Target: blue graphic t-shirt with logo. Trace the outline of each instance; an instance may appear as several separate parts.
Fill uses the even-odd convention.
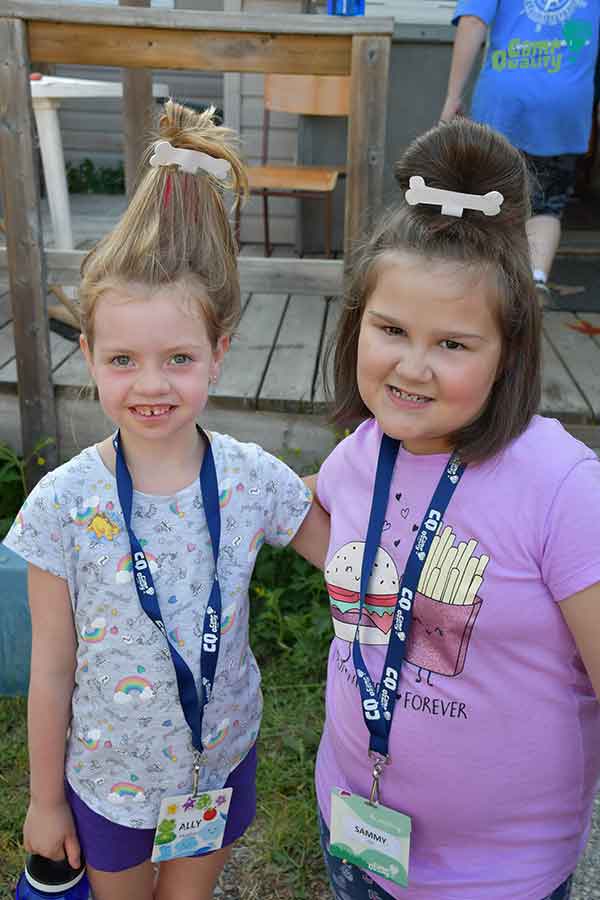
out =
[[[455,25],[462,15],[475,15],[490,27],[489,43],[484,64],[475,89],[472,106],[472,119],[488,124],[504,134],[518,148],[534,155],[547,156],[571,153],[585,153],[588,148],[592,122],[594,72],[598,43],[600,0],[458,0],[453,21]]]

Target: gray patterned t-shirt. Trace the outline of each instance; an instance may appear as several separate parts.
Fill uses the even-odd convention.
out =
[[[162,796],[192,789],[192,748],[190,732],[181,710],[173,665],[163,637],[141,609],[132,578],[130,548],[113,476],[92,446],[44,477],[30,494],[6,538],[6,545],[35,565],[67,580],[78,638],[76,675],[65,774],[76,793],[96,812],[124,826],[154,828]],[[229,436],[212,433],[211,441],[217,474],[221,512],[221,539],[218,565],[223,604],[220,652],[212,699],[206,708],[202,727],[206,763],[201,772],[202,787],[219,788],[256,741],[262,710],[259,670],[248,644],[248,586],[258,552],[263,542],[283,547],[295,535],[310,506],[310,493],[291,469],[256,445],[239,443]],[[200,639],[214,565],[198,479],[171,497],[134,492],[132,525],[150,564],[167,633],[200,683]]]

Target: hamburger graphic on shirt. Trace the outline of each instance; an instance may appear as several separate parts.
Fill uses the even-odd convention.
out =
[[[460,675],[463,670],[474,626],[482,604],[480,592],[489,558],[487,554],[474,555],[478,545],[477,539],[456,542],[454,529],[441,523],[427,555],[414,597],[411,630],[404,660],[420,669],[417,681],[421,679],[421,670],[449,677]],[[344,544],[332,557],[325,570],[335,636],[349,643],[353,642],[360,615],[360,582],[365,542],[355,541]],[[400,579],[394,561],[387,551],[379,546],[368,583],[359,632],[360,644],[384,645],[389,642],[400,583]]]
[[[331,611],[335,636],[352,643],[360,616],[360,581],[365,542],[353,541],[342,546],[330,560],[325,570],[325,576],[330,599]],[[399,576],[393,559],[382,547],[378,547],[368,584],[358,638],[362,644],[388,644],[399,587]]]

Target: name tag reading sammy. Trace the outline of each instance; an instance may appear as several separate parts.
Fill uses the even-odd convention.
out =
[[[331,841],[329,850],[332,855],[391,881],[404,887],[408,886],[408,875],[411,823],[409,816],[367,800],[360,796],[338,788],[333,788],[331,798]]]
[[[161,805],[151,860],[155,863],[177,858],[201,855],[212,852],[221,848],[233,789],[229,787],[218,790],[200,792],[196,795],[173,796],[164,798]]]

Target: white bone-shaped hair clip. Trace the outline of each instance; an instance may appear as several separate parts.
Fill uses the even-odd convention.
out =
[[[219,179],[224,179],[230,171],[230,163],[226,160],[219,158],[215,158],[203,152],[173,147],[168,141],[162,140],[155,144],[153,154],[149,161],[151,166],[157,168],[162,166],[173,165],[180,166],[182,170],[193,175],[200,168]]]
[[[461,217],[464,209],[468,209],[480,211],[489,216],[497,215],[500,211],[500,207],[504,200],[503,195],[497,191],[491,191],[484,195],[466,194],[452,191],[429,187],[425,183],[424,179],[420,176],[411,176],[409,183],[409,188],[405,193],[406,202],[411,205],[416,205],[420,203],[441,205],[441,213],[454,216]]]

